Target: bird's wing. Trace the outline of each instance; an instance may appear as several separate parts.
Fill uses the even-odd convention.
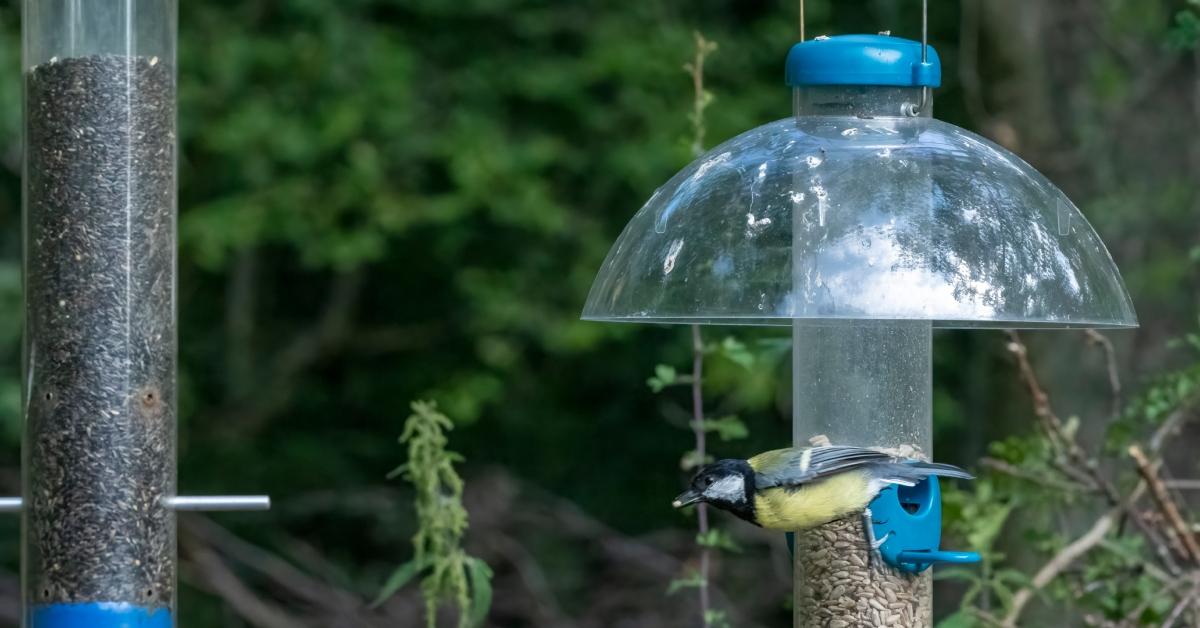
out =
[[[747,460],[756,473],[756,488],[761,489],[784,486],[796,486],[829,476],[843,471],[873,463],[883,463],[896,459],[887,453],[865,448],[844,446],[826,446],[801,449],[782,449],[765,452]]]

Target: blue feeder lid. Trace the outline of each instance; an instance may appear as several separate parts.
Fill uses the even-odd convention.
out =
[[[790,87],[825,85],[864,85],[910,87],[939,87],[941,83],[941,64],[936,50],[930,45],[927,51],[927,62],[922,63],[921,42],[885,35],[843,35],[813,39],[795,44],[788,53],[786,64],[786,82]]]

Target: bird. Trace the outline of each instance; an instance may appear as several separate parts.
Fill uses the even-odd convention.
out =
[[[957,466],[908,458],[869,448],[831,445],[802,448],[784,448],[765,452],[748,459],[722,459],[701,467],[686,490],[672,502],[676,509],[703,501],[762,528],[792,532],[807,530],[856,513],[863,513],[865,522],[871,516],[867,505],[888,485],[913,486],[930,476],[973,479],[971,474]]]

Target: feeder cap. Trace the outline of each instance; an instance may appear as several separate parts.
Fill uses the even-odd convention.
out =
[[[941,83],[941,66],[939,57],[933,46],[928,46],[926,62],[922,62],[921,42],[885,35],[843,35],[828,37],[820,37],[795,44],[788,53],[785,72],[787,84],[792,87],[826,85],[861,85],[911,87],[939,87]]]

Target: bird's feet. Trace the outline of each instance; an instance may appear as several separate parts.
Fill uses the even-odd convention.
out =
[[[881,569],[884,563],[879,549],[891,534],[886,535],[880,539],[876,539],[873,526],[872,519],[873,515],[870,509],[866,508],[863,512],[863,523],[865,534],[868,544],[869,560],[872,565],[878,565]]]

